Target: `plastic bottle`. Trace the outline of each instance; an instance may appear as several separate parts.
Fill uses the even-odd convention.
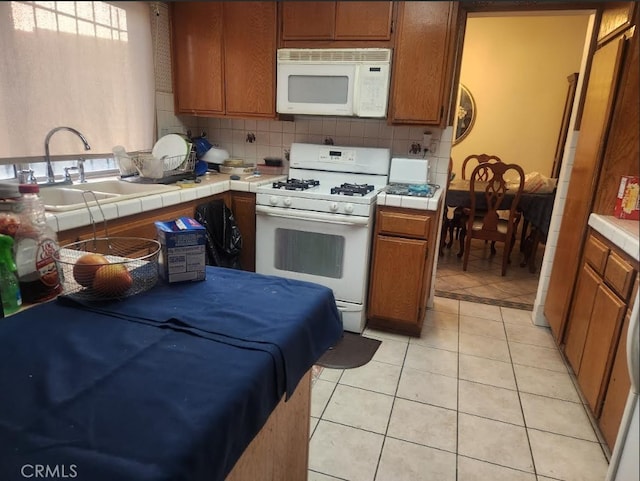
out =
[[[18,278],[23,301],[30,303],[45,301],[54,297],[62,291],[56,264],[53,255],[58,248],[57,237],[54,231],[47,225],[44,207],[39,196],[39,186],[35,184],[21,184],[19,188],[22,198],[22,211],[20,215],[20,226],[15,236],[14,252]]]
[[[16,312],[22,304],[22,300],[18,280],[16,276],[16,266],[13,259],[13,249],[14,242],[12,237],[0,234],[0,287],[3,312],[5,316],[12,313]]]

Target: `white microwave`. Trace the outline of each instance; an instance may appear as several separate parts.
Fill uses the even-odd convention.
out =
[[[382,118],[386,117],[389,88],[391,49],[362,48],[360,49],[278,49],[277,54],[277,112],[284,114],[328,115]]]

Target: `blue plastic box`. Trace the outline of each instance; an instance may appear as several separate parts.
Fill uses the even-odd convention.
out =
[[[170,283],[188,281],[199,281],[207,279],[205,267],[206,263],[205,249],[206,243],[206,228],[192,218],[182,217],[173,221],[155,221],[158,236],[158,240],[162,245],[159,260],[160,274],[163,279]]]

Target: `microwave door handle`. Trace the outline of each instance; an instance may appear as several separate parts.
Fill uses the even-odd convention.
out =
[[[329,214],[318,212],[305,211],[301,213],[297,212],[294,210],[286,210],[260,205],[256,205],[256,214],[266,215],[275,217],[304,220],[309,221],[317,221],[334,224],[360,226],[367,226],[369,223],[369,217],[355,217],[337,214]]]
[[[360,87],[360,76],[361,66],[356,64],[355,69],[353,84],[353,96],[352,100],[353,104],[352,109],[354,116],[358,116],[360,112],[359,113]]]

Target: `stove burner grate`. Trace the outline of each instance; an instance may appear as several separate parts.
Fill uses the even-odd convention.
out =
[[[292,190],[305,190],[319,185],[321,183],[317,180],[311,179],[288,179],[284,181],[273,182],[273,188],[279,189]]]
[[[335,187],[331,188],[331,194],[336,194],[347,195],[352,196],[357,194],[358,195],[364,196],[373,191],[375,186],[368,184],[359,184],[343,183],[342,185]]]

